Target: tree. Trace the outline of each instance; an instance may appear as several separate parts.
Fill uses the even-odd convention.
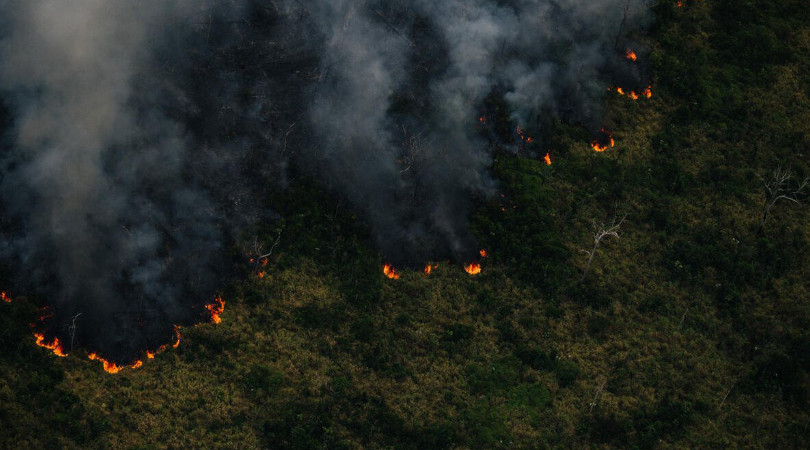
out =
[[[781,163],[774,171],[770,179],[766,181],[763,179],[766,192],[766,198],[764,203],[762,216],[759,224],[758,231],[762,230],[765,224],[771,209],[779,200],[786,200],[798,204],[802,203],[801,197],[810,180],[810,177],[806,177],[800,182],[794,183],[792,179],[792,175],[789,170],[783,170]]]
[[[610,224],[604,224],[598,225],[594,220],[594,247],[589,251],[584,249],[580,250],[589,256],[586,267],[580,280],[580,282],[584,281],[588,273],[597,249],[600,247],[602,240],[608,237],[612,237],[619,238],[618,229],[625,220],[626,214],[619,219],[615,215]]]

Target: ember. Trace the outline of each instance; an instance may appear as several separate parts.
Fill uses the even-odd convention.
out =
[[[12,300],[11,299],[5,292],[0,292],[0,300],[1,300],[7,303],[11,303]]]

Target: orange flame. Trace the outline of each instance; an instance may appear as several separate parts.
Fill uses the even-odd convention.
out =
[[[602,128],[601,132],[607,136],[608,140],[605,144],[601,144],[599,140],[595,140],[591,142],[591,147],[597,152],[601,152],[605,151],[608,147],[614,147],[615,141],[612,133],[603,128]]]
[[[487,251],[483,249],[482,248],[479,252],[479,253],[482,258],[486,258],[488,255]]]
[[[544,157],[544,160],[547,165],[551,165],[552,164],[551,160],[550,155],[548,152]]]
[[[521,142],[528,144],[530,144],[534,142],[533,138],[527,135],[525,131],[520,126],[516,126],[516,133],[518,136]]]
[[[224,312],[225,303],[220,296],[218,296],[214,299],[214,303],[209,304],[205,306],[211,314],[211,318],[214,323],[218,324],[222,322],[220,315]],[[178,337],[179,340],[179,334]]]
[[[636,91],[631,91],[627,92],[621,87],[617,87],[616,92],[621,95],[629,97],[633,100],[637,100],[642,97],[647,98],[652,98],[651,86],[646,87],[640,94],[635,92]]]
[[[124,368],[121,366],[119,366],[99,356],[96,353],[92,352],[87,355],[89,360],[97,360],[101,362],[103,366],[103,370],[108,373],[113,374],[120,372]]]
[[[143,366],[143,362],[141,360],[137,360],[132,364],[130,366],[131,369],[137,369]]]
[[[155,355],[155,352],[151,352],[147,350],[145,353],[148,359],[154,359]]]
[[[36,345],[51,350],[55,355],[60,357],[64,357],[69,356],[64,350],[60,341],[56,336],[51,343],[46,343],[44,333],[34,333],[36,340]]]
[[[4,301],[7,303],[11,303],[12,301],[10,297],[4,292],[0,292],[0,300]]]
[[[181,336],[180,331],[181,327],[178,325],[174,325],[174,329],[176,336],[177,340],[176,341],[172,346],[173,348],[177,348],[179,345],[181,340]]]
[[[636,53],[631,50],[628,49],[625,56],[628,60],[633,61],[637,61],[637,57]]]
[[[263,279],[265,275],[265,271],[261,270],[263,271],[259,271],[257,274],[260,279]]]
[[[468,274],[473,275],[477,275],[481,273],[481,267],[479,263],[472,263],[464,267],[465,270]]]
[[[394,268],[389,264],[385,264],[383,268],[383,271],[384,275],[390,279],[399,279],[400,275],[397,272],[395,268]]]

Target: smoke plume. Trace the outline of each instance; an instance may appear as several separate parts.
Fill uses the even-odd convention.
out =
[[[41,297],[57,314],[49,321],[49,334],[124,362],[168,340],[173,324],[193,323],[220,287],[228,265],[225,256],[236,236],[272,215],[255,203],[267,189],[284,189],[292,166],[316,176],[333,194],[344,197],[367,219],[381,253],[389,261],[405,265],[446,258],[466,262],[478,251],[467,221],[475,201],[493,195],[497,185],[488,173],[495,145],[477,126],[488,97],[497,96],[508,106],[511,124],[537,128],[541,116],[551,116],[598,131],[605,88],[618,81],[634,88],[648,81],[642,65],[631,65],[622,57],[629,37],[647,17],[644,0],[520,0],[376,1],[356,0],[280,1],[103,0],[0,0],[0,258],[15,269],[15,289]],[[77,322],[74,336],[66,326]]]

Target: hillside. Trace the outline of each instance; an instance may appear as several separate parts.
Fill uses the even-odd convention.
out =
[[[266,266],[250,264],[251,235],[234,246],[235,274],[222,291],[226,304],[221,323],[184,327],[180,346],[161,353],[138,369],[106,374],[98,363],[73,355],[62,359],[35,345],[29,325],[37,320],[40,299],[20,295],[0,304],[0,448],[464,448],[699,447],[810,448],[810,188],[774,204],[761,226],[769,181],[777,168],[792,174],[791,184],[810,176],[810,4],[802,0],[685,0],[681,6],[660,1],[655,7],[655,22],[643,37],[653,75],[652,98],[635,101],[614,92],[607,94],[604,126],[614,133],[615,147],[594,153],[587,130],[556,119],[547,125],[548,145],[519,152],[498,151],[492,168],[501,196],[478,203],[471,226],[486,254],[480,276],[469,276],[458,262],[441,261],[428,277],[419,269],[399,268],[400,279],[386,279],[368,225],[343,197],[324,191],[311,176],[297,174],[286,191],[269,191],[261,202],[280,215],[256,239],[269,255]],[[614,238],[603,239],[583,280],[595,227],[626,216]],[[496,123],[508,123],[494,98],[489,106]],[[532,150],[550,154],[552,165],[527,155]]]

